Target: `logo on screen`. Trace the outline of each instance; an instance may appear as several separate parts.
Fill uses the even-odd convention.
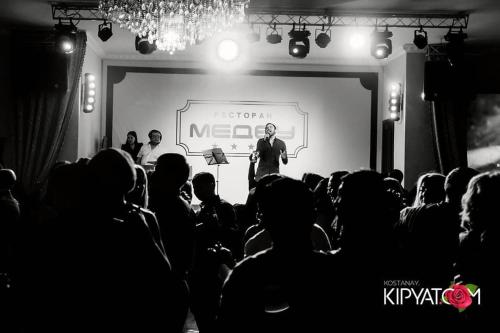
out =
[[[188,100],[185,106],[177,111],[176,127],[177,135],[176,145],[182,146],[188,156],[202,155],[202,151],[213,148],[221,148],[227,156],[236,156],[248,157],[251,152],[255,150],[257,141],[265,136],[265,124],[270,122],[277,125],[276,136],[286,143],[289,157],[295,158],[300,150],[307,147],[308,114],[300,109],[298,103],[285,103],[265,102]]]

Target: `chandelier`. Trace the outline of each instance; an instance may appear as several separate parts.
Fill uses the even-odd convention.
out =
[[[225,30],[235,24],[243,22],[245,17],[244,9],[248,6],[249,0],[176,0],[172,1],[154,0],[99,0],[99,9],[105,18],[119,24],[121,28],[125,28],[142,38],[147,38],[150,44],[156,43],[157,50],[172,52],[185,49],[187,44],[191,45],[202,41],[218,32]]]

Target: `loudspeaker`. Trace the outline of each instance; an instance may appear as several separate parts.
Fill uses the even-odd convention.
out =
[[[445,61],[426,61],[425,65],[424,74],[424,89],[423,89],[426,101],[434,101],[449,95],[453,89],[452,76],[451,70],[449,62]]]
[[[44,83],[45,87],[51,90],[55,90],[65,92],[68,88],[68,64],[69,56],[56,51],[55,53],[51,54],[47,60],[47,72],[46,80]]]
[[[68,87],[68,56],[51,50],[39,50],[28,55],[22,56],[23,60],[19,78],[21,85],[27,85],[43,91],[58,91],[65,92]]]

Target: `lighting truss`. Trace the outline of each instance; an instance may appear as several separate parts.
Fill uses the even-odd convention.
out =
[[[273,25],[291,25],[322,26],[326,27],[339,26],[378,27],[403,28],[423,28],[427,29],[438,28],[461,28],[466,29],[468,25],[469,15],[465,13],[449,14],[400,14],[382,13],[378,14],[368,13],[340,13],[329,15],[306,15],[284,14],[260,13],[249,13],[248,18],[248,24]]]
[[[450,13],[396,13],[350,12],[338,12],[326,10],[305,12],[303,11],[295,11],[288,9],[281,9],[265,10],[257,8],[249,8],[247,11],[247,23],[255,25],[277,26],[296,25],[316,26],[321,27],[346,26],[404,28],[422,28],[427,29],[438,28],[442,29],[458,28],[467,29],[469,18],[469,14],[464,12]],[[85,20],[104,21],[104,18],[98,9],[98,3],[97,2],[74,2],[70,3],[52,2],[52,16],[54,20]]]
[[[446,44],[429,44],[427,48],[426,55],[426,59],[434,61],[445,60],[447,59],[448,55],[446,51]]]
[[[83,20],[100,21],[105,21],[105,19],[99,10],[97,0],[95,3],[89,2],[75,2],[67,3],[55,2],[51,2],[52,12],[52,18],[55,20],[67,20],[71,19],[77,21]]]

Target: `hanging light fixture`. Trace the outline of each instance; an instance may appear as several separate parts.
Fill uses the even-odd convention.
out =
[[[282,38],[281,34],[277,31],[276,27],[276,23],[275,22],[273,27],[268,27],[267,30],[267,35],[266,39],[268,43],[272,44],[276,44],[281,43],[282,39]]]
[[[59,23],[55,25],[55,41],[56,49],[61,52],[65,54],[70,54],[74,52],[76,45],[76,39],[77,27],[73,23],[71,19],[69,23],[63,23],[59,18]]]
[[[151,44],[155,43],[158,49],[172,53],[176,51],[185,49],[186,45],[198,43],[218,32],[226,29],[237,23],[243,22],[245,16],[244,9],[248,6],[249,0],[213,0],[209,1],[199,0],[173,0],[169,1],[159,0],[99,0],[99,9],[106,18],[129,30],[134,34],[147,39]]]
[[[385,31],[378,31],[376,26],[371,35],[371,44],[370,51],[372,56],[377,59],[383,59],[388,57],[392,52],[392,42],[390,39],[394,34],[389,30],[387,25]]]
[[[310,31],[304,29],[307,27],[304,23],[302,30],[295,30],[295,24],[293,24],[292,30],[288,34],[290,38],[289,43],[289,54],[293,57],[297,58],[301,58],[301,59],[306,57],[310,50],[310,45],[308,37],[311,35]]]
[[[321,48],[324,48],[330,43],[331,39],[331,31],[329,27],[325,32],[324,26],[325,25],[323,25],[320,33],[318,35],[317,32],[319,30],[316,30],[316,35],[317,33],[315,40],[316,44]]]

